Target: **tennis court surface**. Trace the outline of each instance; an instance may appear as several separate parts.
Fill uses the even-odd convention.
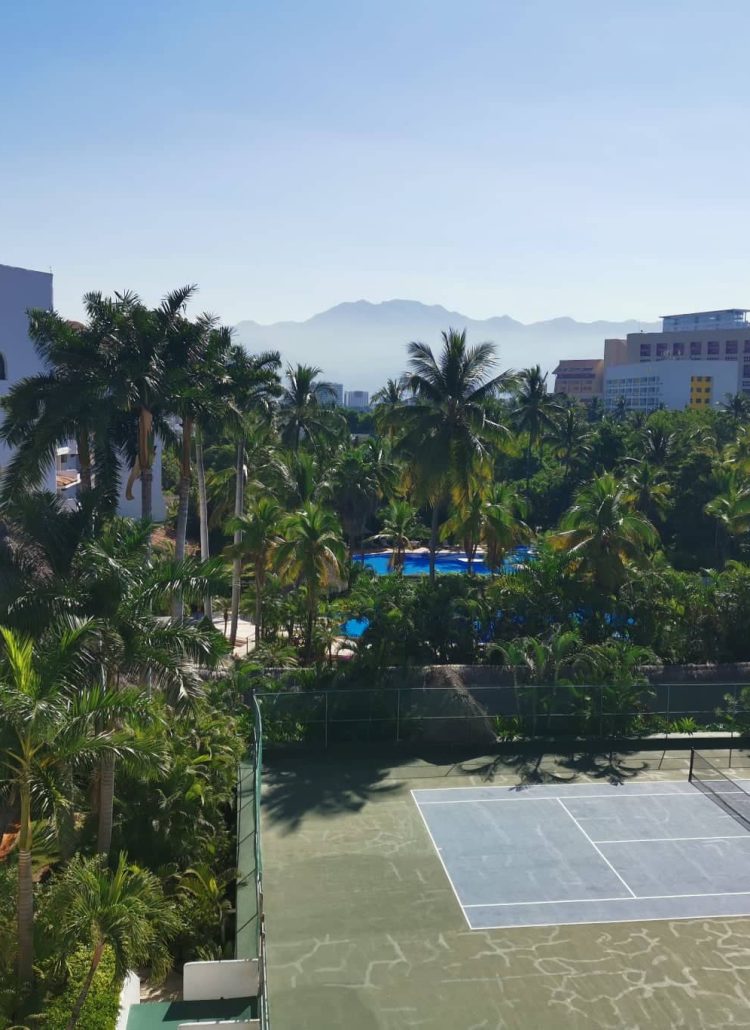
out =
[[[412,794],[470,930],[709,917],[750,916],[750,832],[740,821],[690,782],[661,782],[610,784],[549,785],[526,787],[476,787],[412,790]],[[750,781],[738,781],[737,790],[750,788]]]

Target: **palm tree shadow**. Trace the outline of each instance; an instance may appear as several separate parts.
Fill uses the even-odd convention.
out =
[[[392,767],[385,761],[366,758],[338,761],[332,757],[318,757],[288,756],[267,761],[263,774],[262,806],[264,821],[282,827],[284,834],[299,831],[304,817],[308,815],[329,816],[359,812],[372,800],[386,795],[391,796],[402,792],[407,788],[400,782],[387,782]]]
[[[555,767],[541,766],[546,753],[496,756],[473,768],[484,782],[493,783],[497,775],[514,772],[520,781],[512,788],[519,792],[535,785],[573,783],[583,776],[599,780],[604,779],[612,785],[619,785],[649,770],[649,763],[644,761],[628,764],[629,751],[620,753],[612,751],[605,754],[584,753],[570,756],[557,756]]]

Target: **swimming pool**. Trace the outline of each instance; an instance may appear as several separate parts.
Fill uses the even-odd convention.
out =
[[[464,555],[452,554],[438,554],[436,558],[436,574],[459,574],[468,572],[468,561]],[[429,575],[429,555],[425,553],[407,553],[404,560],[403,571],[404,576]],[[355,558],[356,561],[362,562],[379,576],[391,573],[389,553],[369,553]],[[503,571],[514,570],[518,565],[528,562],[531,556],[531,550],[527,547],[519,547],[508,553],[503,562]],[[490,571],[482,559],[475,559],[471,566],[472,573],[478,575],[489,575]]]

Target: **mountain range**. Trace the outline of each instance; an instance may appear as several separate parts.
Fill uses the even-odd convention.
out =
[[[320,366],[327,381],[343,383],[346,389],[377,390],[387,378],[399,376],[406,368],[406,344],[415,339],[437,348],[440,343],[440,332],[449,328],[466,329],[469,343],[491,341],[496,345],[500,367],[519,369],[539,364],[544,371],[552,371],[560,358],[586,358],[602,356],[604,337],[623,337],[628,333],[659,330],[659,324],[639,322],[635,320],[582,322],[566,317],[525,324],[506,315],[477,320],[438,305],[427,305],[411,300],[393,300],[377,303],[361,300],[339,304],[304,321],[263,324],[244,320],[235,326],[235,339],[252,352],[269,349],[280,351],[284,364],[306,363]]]

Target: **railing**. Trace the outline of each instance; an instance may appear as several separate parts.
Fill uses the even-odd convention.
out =
[[[437,687],[390,687],[314,691],[307,688],[263,692],[266,743],[304,742],[324,747],[337,743],[374,742],[466,742],[480,738],[506,740],[606,738],[637,739],[654,734],[720,732],[735,737],[750,733],[750,708],[747,683],[693,683],[629,687],[615,685],[497,686]]]
[[[237,838],[236,847],[237,889],[235,947],[235,958],[258,958],[258,1016],[262,1030],[269,1030],[270,1022],[267,978],[266,936],[263,887],[263,870],[261,836],[261,803],[263,752],[263,731],[260,707],[256,698],[252,695],[248,702],[253,714],[253,731],[251,760],[249,764],[239,765],[237,771]],[[244,844],[252,840],[252,870],[250,866],[250,855],[244,853]],[[254,897],[244,900],[245,883],[250,890],[254,885]]]
[[[266,934],[263,889],[263,874],[261,836],[261,800],[263,757],[263,726],[260,706],[257,698],[253,695],[252,708],[254,717],[253,738],[253,795],[255,830],[254,838],[256,899],[257,907],[257,937],[259,976],[259,1017],[262,1030],[270,1030],[270,1019],[267,978]]]

